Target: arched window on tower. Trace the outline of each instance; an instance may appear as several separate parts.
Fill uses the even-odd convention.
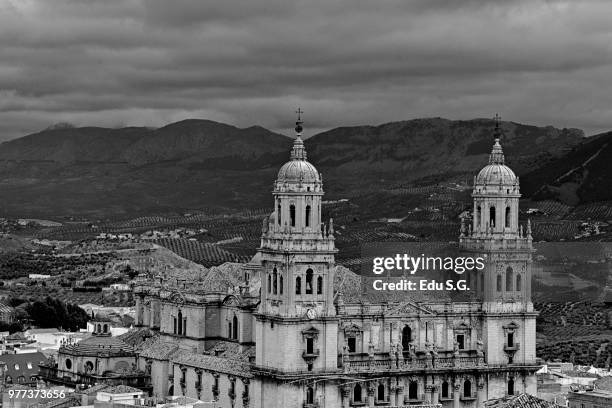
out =
[[[410,347],[410,345],[412,338],[411,328],[408,326],[404,326],[403,330],[402,331],[402,349],[408,351]]]
[[[283,277],[284,276],[280,275],[279,282],[279,291],[280,295],[283,295],[284,281]]]
[[[479,228],[480,227],[481,219],[482,215],[481,206],[478,206],[476,210],[475,221],[475,228]]]
[[[322,294],[323,292],[323,279],[320,275],[317,279],[317,294]]]
[[[290,207],[290,214],[291,226],[294,227],[295,227],[296,223],[296,212],[295,205],[291,204]]]
[[[233,319],[232,328],[232,337],[234,340],[238,340],[238,320],[237,316],[234,315]]]
[[[464,391],[463,393],[465,398],[471,398],[472,394],[472,385],[469,379],[464,382]]]
[[[515,391],[515,386],[513,377],[508,380],[508,395],[514,395]]]
[[[281,225],[281,203],[279,199],[277,206],[277,215],[278,225]]]
[[[501,292],[503,290],[502,287],[502,278],[501,274],[498,274],[497,277],[496,288],[498,292]]]
[[[301,277],[298,276],[296,279],[295,288],[295,294],[300,295],[301,293]]]
[[[308,294],[312,294],[313,292],[313,270],[309,268],[306,272],[306,286],[305,293]]]
[[[409,400],[417,400],[418,398],[418,383],[415,381],[410,381],[409,385],[408,396]]]
[[[353,391],[353,402],[362,402],[362,388],[360,384],[356,384]]]
[[[312,387],[307,387],[306,394],[306,404],[314,404],[314,391]]]
[[[311,223],[311,206],[309,205],[306,206],[305,215],[305,225],[306,227],[310,227]]]
[[[522,289],[522,276],[519,272],[516,277],[516,291],[521,291]]]
[[[514,279],[513,274],[513,269],[510,267],[509,266],[506,270],[506,291],[509,292],[513,291],[513,283]]]
[[[510,227],[511,220],[510,219],[511,211],[509,205],[507,208],[506,206],[505,217],[505,227],[508,228]]]
[[[378,385],[377,390],[377,399],[380,403],[381,402],[385,401],[385,387],[382,383]]]
[[[441,398],[446,399],[450,398],[449,387],[449,383],[446,381],[445,380],[442,384],[441,391]]]
[[[495,227],[496,211],[495,207],[493,206],[490,207],[489,219],[489,223],[490,227],[494,228]]]
[[[178,334],[182,334],[183,332],[183,322],[182,313],[179,309],[178,316]]]
[[[275,294],[275,296],[278,292],[278,275],[277,270],[278,269],[274,268],[273,273],[273,278],[272,276],[273,284],[273,294]]]
[[[268,274],[268,293],[271,293],[272,291],[272,279],[270,274]]]

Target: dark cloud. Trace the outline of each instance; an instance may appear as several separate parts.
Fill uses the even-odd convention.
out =
[[[339,0],[185,1],[145,0],[10,0],[0,4],[0,140],[12,138],[64,121],[82,125],[116,126],[129,125],[157,126],[189,117],[200,117],[245,126],[256,124],[287,132],[297,105],[304,107],[308,128],[319,130],[337,126],[436,116],[467,119],[502,112],[505,119],[528,123],[582,128],[591,133],[610,129],[612,93],[608,84],[612,65],[612,29],[608,21],[612,6],[608,1],[454,1],[428,0],[406,1]]]

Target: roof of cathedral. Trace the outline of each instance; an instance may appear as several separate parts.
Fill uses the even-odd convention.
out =
[[[82,355],[98,355],[102,354],[107,355],[122,355],[135,353],[135,349],[118,337],[108,336],[95,336],[95,335],[75,343],[60,347],[60,352],[67,352],[71,354]]]
[[[531,395],[523,393],[515,396],[507,396],[502,398],[489,400],[484,403],[484,408],[560,408],[561,406],[552,402],[549,402]]]
[[[133,347],[138,350],[142,348],[146,343],[159,337],[159,332],[154,331],[147,327],[131,329],[127,332],[118,336],[116,336],[127,344]]]
[[[179,349],[179,345],[177,342],[173,342],[165,341],[159,337],[155,337],[157,338],[152,338],[145,342],[140,349],[141,350],[139,356],[144,358],[148,358],[158,360],[164,360],[168,359],[176,353]]]
[[[238,359],[193,353],[180,353],[173,359],[175,363],[193,367],[205,369],[221,373],[234,375],[247,378],[252,378],[251,365],[247,362]]]
[[[206,350],[206,351],[212,355],[225,358],[229,358],[238,360],[248,362],[250,357],[255,357],[255,346],[241,346],[235,342],[225,341],[218,341]]]
[[[607,376],[599,379],[594,382],[593,384],[596,389],[608,391],[612,391],[612,378],[611,376]]]

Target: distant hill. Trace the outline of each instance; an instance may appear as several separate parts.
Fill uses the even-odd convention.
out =
[[[54,217],[80,215],[91,217],[118,217],[143,213],[176,212],[219,207],[238,208],[271,207],[270,190],[279,166],[288,159],[292,139],[257,126],[242,129],[229,125],[206,120],[185,120],[157,129],[131,127],[121,129],[57,127],[0,144],[0,215],[27,217]],[[458,121],[435,118],[390,123],[377,126],[342,127],[313,136],[306,141],[309,158],[323,174],[329,199],[375,191],[383,186],[460,176],[471,179],[474,173],[485,164],[492,144],[493,121],[485,119]],[[509,164],[520,174],[531,172],[544,163],[553,163],[582,141],[584,135],[580,130],[530,126],[504,121],[504,146]]]
[[[575,205],[588,202],[612,200],[612,132],[607,132],[583,140],[564,155],[555,159],[532,171],[525,174],[522,185],[523,191],[535,199],[555,199],[570,205]]]

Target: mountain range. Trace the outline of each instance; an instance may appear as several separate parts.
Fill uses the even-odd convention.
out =
[[[119,217],[138,214],[203,210],[209,208],[257,208],[270,206],[270,191],[278,169],[288,159],[292,139],[258,126],[242,128],[206,120],[190,119],[155,129],[140,127],[114,129],[91,127],[68,127],[52,128],[0,144],[0,216],[41,217],[85,216],[90,217]],[[343,198],[389,186],[449,179],[458,177],[469,178],[486,163],[491,146],[494,122],[488,119],[456,121],[439,118],[431,118],[388,123],[377,126],[340,127],[313,136],[305,141],[310,160],[323,174],[328,199]],[[598,199],[591,192],[606,164],[604,158],[609,152],[610,133],[587,139],[579,129],[561,129],[502,122],[503,144],[508,164],[520,175],[527,177],[529,194],[579,201]],[[565,179],[554,181],[570,168],[574,170],[568,177],[581,179],[573,194],[568,194]],[[586,166],[580,171],[573,168],[579,164]]]

